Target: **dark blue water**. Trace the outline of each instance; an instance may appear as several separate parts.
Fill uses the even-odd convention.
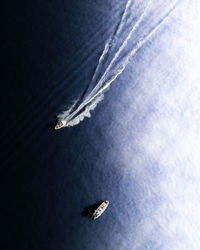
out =
[[[3,86],[1,101],[3,124],[4,128],[1,132],[1,193],[1,225],[2,230],[1,239],[1,249],[96,249],[97,241],[90,241],[101,230],[107,218],[94,224],[92,220],[81,214],[86,207],[106,198],[114,191],[108,189],[107,184],[115,182],[108,177],[112,172],[104,155],[110,146],[109,142],[102,138],[100,115],[95,122],[88,120],[78,127],[54,132],[52,128],[56,120],[56,116],[82,89],[87,83],[88,78],[91,77],[100,53],[103,48],[106,35],[117,17],[110,18],[110,10],[116,10],[120,15],[120,8],[124,3],[115,5],[105,1],[85,1],[83,5],[82,1],[35,1],[31,3],[26,1],[14,2],[4,5],[3,54]],[[104,230],[102,237],[107,237]],[[117,172],[114,177],[119,179]],[[103,161],[98,163],[99,157]],[[107,116],[103,111],[102,116]]]
[[[106,41],[114,33],[127,1],[90,0],[82,1],[35,1],[29,2],[21,0],[4,3],[3,10],[2,50],[1,57],[2,64],[1,83],[1,110],[2,126],[0,138],[1,142],[0,188],[1,192],[1,238],[0,249],[25,250],[91,250],[198,249],[199,234],[191,241],[191,236],[185,237],[195,226],[181,217],[184,213],[181,208],[185,201],[194,204],[190,199],[193,189],[197,174],[195,164],[199,153],[186,147],[190,141],[196,141],[195,148],[199,147],[197,136],[193,134],[199,120],[193,116],[193,108],[196,104],[186,103],[189,83],[191,97],[200,90],[196,86],[197,78],[190,82],[190,60],[185,60],[189,55],[194,64],[196,57],[191,57],[191,51],[188,47],[191,42],[187,34],[191,29],[187,24],[192,22],[194,16],[198,16],[195,10],[195,0],[192,5],[183,4],[179,6],[180,15],[175,12],[159,33],[146,44],[137,54],[120,77],[115,81],[103,100],[92,113],[92,117],[76,126],[55,131],[56,116],[82,94],[91,79]],[[90,216],[97,203],[106,199],[111,202],[104,215],[94,222]],[[159,4],[152,8],[155,17],[169,6],[160,0]],[[194,179],[190,192],[185,192],[185,184],[190,177]],[[148,30],[148,20],[139,31]],[[188,6],[191,8],[187,18],[183,16]],[[190,218],[194,223],[197,211],[193,209],[195,216]],[[193,125],[192,129],[188,124],[188,118]],[[180,43],[184,38],[186,45]],[[197,48],[197,40],[193,47]],[[189,111],[185,114],[186,106]],[[194,244],[191,249],[190,241]],[[180,142],[183,137],[187,139]]]

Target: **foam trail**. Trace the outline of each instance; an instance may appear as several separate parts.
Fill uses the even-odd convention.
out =
[[[104,59],[108,52],[110,47],[110,42],[112,41],[108,40],[105,45],[104,49],[101,55],[97,66],[95,70],[94,74],[92,78],[91,83],[94,82],[95,79],[98,71],[99,71],[99,69]]]
[[[68,110],[64,111],[60,114],[57,116],[59,120],[62,120],[69,116],[72,111],[73,113],[73,110],[75,107],[78,101],[77,99],[75,102],[74,100],[74,102]]]
[[[127,2],[124,10],[120,21],[117,27],[116,28],[114,33],[110,39],[106,42],[103,52],[100,57],[99,61],[94,74],[92,78],[91,83],[93,82],[100,67],[100,66],[108,52],[109,52],[110,47],[113,46],[117,36],[118,36],[122,29],[125,23],[125,19],[127,15],[129,8],[131,4],[132,0],[127,0]]]
[[[114,38],[113,38],[111,42],[112,42],[113,45],[115,41],[117,36],[118,36],[122,29],[124,25],[127,21],[128,20],[125,20],[126,17],[130,6],[132,2],[132,0],[128,0],[126,4],[126,6],[121,18],[120,22],[113,35]]]
[[[93,101],[91,101],[85,109],[84,111],[83,111],[74,118],[72,119],[68,122],[67,121],[67,126],[72,126],[76,125],[82,121],[86,117],[90,118],[91,117],[90,112],[90,111],[95,109],[98,103],[102,100],[103,100],[104,96],[102,93],[101,95],[100,95]]]
[[[99,72],[100,67],[103,65],[103,62],[106,57],[115,43],[115,41],[117,37],[121,31],[125,23],[125,19],[127,15],[129,8],[131,4],[132,0],[127,0],[127,2],[124,10],[119,23],[115,30],[114,34],[112,36],[106,43],[104,47],[104,49],[100,57],[96,68],[91,81],[84,92],[80,99],[84,98],[85,95],[90,85],[94,85],[93,84],[96,80],[96,78]]]
[[[103,96],[102,95],[103,93],[120,74],[122,73],[129,62],[140,48],[147,42],[160,27],[175,8],[178,2],[178,0],[177,0],[172,7],[159,22],[150,32],[150,33],[138,42],[137,44],[127,57],[124,59],[122,64],[118,71],[114,74],[112,78],[106,83],[104,87],[103,87],[92,97],[88,100],[82,103],[74,112],[69,115],[67,120],[70,121],[65,125],[68,126],[73,126],[77,124],[81,121],[86,117],[90,117],[89,112],[94,109],[98,103],[102,100]],[[79,112],[85,107],[85,110],[80,113]],[[79,114],[78,116],[74,118],[74,117],[78,112]]]
[[[106,43],[104,47],[104,49],[99,59],[97,66],[93,75],[92,79],[86,88],[84,92],[80,98],[80,100],[82,100],[86,94],[88,89],[89,89],[89,86],[92,85],[94,84],[92,83],[94,83],[99,72],[99,70],[103,63],[108,53],[110,48],[110,44],[112,40],[110,38]]]
[[[88,103],[94,99],[108,88],[115,79],[123,72],[125,68],[132,58],[141,47],[148,41],[159,28],[167,18],[170,14],[175,8],[178,2],[178,0],[177,0],[175,4],[173,6],[165,15],[159,22],[150,32],[145,38],[141,39],[130,53],[124,60],[121,67],[113,77],[106,83],[104,87],[102,87],[89,101],[88,99]]]
[[[143,19],[143,18],[147,12],[149,7],[152,0],[149,0],[146,6],[138,20],[133,26],[127,37],[122,44],[111,61],[107,68],[98,82],[91,92],[75,111],[70,115],[69,114],[68,109],[67,111],[67,115],[64,111],[61,116],[60,114],[58,117],[59,120],[67,119],[67,121],[73,117],[75,115],[71,116],[71,115],[75,113],[75,114],[79,112],[84,106],[88,104],[88,100],[90,100],[94,94],[96,97],[95,93],[101,88],[103,84],[106,80],[106,76],[110,70],[124,48],[127,44],[132,35],[140,24]],[[127,4],[126,5],[124,13],[120,22],[121,23],[124,23],[125,15],[127,15],[128,7],[130,6],[131,0],[128,0]],[[108,44],[107,44],[101,57],[101,63],[104,58],[106,53],[107,53],[107,49],[109,49]],[[120,24],[118,28],[121,29]],[[78,102],[81,100],[79,99],[77,102]]]
[[[98,74],[99,70],[103,63],[103,62],[107,55],[110,51],[111,46],[113,47],[114,44],[117,36],[118,36],[124,25],[127,14],[130,6],[132,2],[132,0],[127,0],[125,8],[122,15],[119,23],[115,30],[114,34],[112,36],[106,43],[104,47],[104,49],[99,59],[97,66],[93,75],[92,79],[79,99],[75,101],[73,105],[68,108],[68,110],[64,111],[56,117],[58,117],[58,120],[62,120],[67,118],[73,111],[75,108],[81,101],[85,96],[90,85],[94,85],[93,84],[95,81]]]
[[[149,0],[148,3],[143,12],[136,23],[133,26],[127,37],[122,44],[119,49],[114,56],[104,73],[101,78],[97,84],[88,96],[87,100],[91,98],[95,93],[99,89],[100,89],[105,81],[106,76],[109,72],[115,62],[118,58],[120,54],[123,50],[127,44],[130,39],[132,35],[140,24],[143,19],[143,18],[146,14],[150,6],[150,4],[152,1],[153,0]]]
[[[103,92],[107,89],[108,89],[112,82],[123,72],[127,65],[139,49],[149,40],[160,27],[164,22],[170,14],[176,7],[178,2],[178,0],[177,0],[170,9],[165,15],[158,23],[149,33],[148,35],[147,35],[139,41],[129,54],[125,58],[121,64],[120,67],[106,84],[97,91],[91,98],[86,100],[80,104],[76,110],[66,117],[66,125],[64,126],[73,126],[77,124],[85,118],[91,116],[87,114],[89,114],[91,110],[93,110],[100,101],[102,100],[103,96]],[[84,108],[86,108],[82,112],[80,111]],[[79,115],[75,117],[74,117],[77,113]]]

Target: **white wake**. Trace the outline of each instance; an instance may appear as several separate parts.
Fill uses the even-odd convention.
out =
[[[122,54],[126,49],[129,41],[138,28],[150,9],[152,0],[149,0],[137,21],[133,25],[130,31],[127,36],[124,40],[111,60],[108,66],[98,81],[97,80],[97,77],[100,71],[102,65],[105,61],[106,57],[115,44],[115,42],[118,37],[126,24],[126,20],[132,0],[128,0],[119,24],[117,28],[112,37],[107,42],[101,55],[93,76],[91,81],[88,87],[95,83],[96,80],[97,82],[96,84],[89,94],[83,96],[74,102],[74,104],[67,110],[58,115],[58,122],[62,122],[65,127],[73,126],[78,124],[86,117],[91,117],[90,112],[92,110],[94,110],[98,103],[104,99],[104,93],[119,75],[123,72],[127,65],[134,56],[139,49],[151,38],[164,22],[177,5],[178,0],[174,1],[173,5],[149,32],[149,33],[141,38],[123,58]],[[122,57],[118,63],[116,63],[120,57]],[[78,106],[77,103],[81,103]]]

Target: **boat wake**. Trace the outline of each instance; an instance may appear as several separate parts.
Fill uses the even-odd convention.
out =
[[[165,21],[170,14],[176,7],[178,3],[178,0],[174,1],[163,14],[155,18],[151,22],[152,10],[152,0],[147,1],[139,14],[139,18],[135,21],[131,11],[137,6],[134,6],[133,0],[127,0],[125,8],[121,16],[121,18],[111,38],[106,43],[103,51],[100,57],[92,78],[81,97],[75,101],[71,107],[58,115],[58,122],[55,129],[77,125],[87,117],[91,117],[90,112],[96,108],[97,104],[103,100],[105,92],[115,80],[124,70],[129,63],[140,48],[151,39],[151,38]],[[142,23],[145,22],[145,19],[154,24],[148,26],[145,34],[140,35],[138,30]],[[119,39],[123,36],[126,24],[129,24],[128,33],[123,40]],[[102,66],[107,63],[108,65],[101,76]],[[94,84],[94,86],[90,92],[88,91]],[[115,49],[114,57],[111,56]]]

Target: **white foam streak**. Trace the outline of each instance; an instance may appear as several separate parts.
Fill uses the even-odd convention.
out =
[[[88,99],[90,99],[98,89],[100,89],[104,82],[105,82],[107,75],[110,71],[111,68],[118,58],[120,54],[124,49],[131,37],[136,30],[137,28],[140,24],[143,19],[143,18],[147,12],[151,2],[151,0],[149,0],[148,3],[143,12],[136,23],[133,26],[131,30],[126,38],[122,44],[119,49],[116,53],[108,66],[103,75],[95,87],[88,96],[87,100]]]
[[[169,15],[174,8],[174,6],[157,25],[152,30],[146,37],[139,41],[132,51],[130,53],[123,61],[121,65],[121,68],[116,72],[115,73],[110,80],[106,83],[104,87],[102,87],[89,101],[88,99],[88,103],[94,99],[100,94],[105,91],[118,76],[123,72],[127,65],[130,61],[132,58],[141,47],[148,41],[159,28]]]
[[[75,108],[76,105],[78,101],[79,100],[75,100],[74,102],[68,110],[64,111],[60,114],[58,115],[58,119],[59,121],[64,120],[71,114],[69,113],[72,113],[74,108]]]
[[[117,36],[118,36],[123,28],[125,23],[127,22],[126,18],[128,13],[129,8],[132,2],[132,0],[127,0],[127,2],[125,8],[121,17],[121,19],[118,26],[115,31],[112,37],[106,43],[104,47],[104,49],[100,57],[96,68],[91,81],[87,88],[88,88],[93,85],[96,80],[97,82],[97,77],[102,65],[103,65],[104,61],[104,60],[111,50],[114,47]],[[85,97],[85,94],[84,95]]]
[[[117,30],[116,35],[118,35],[121,31],[123,27],[123,26],[126,22],[126,20],[125,19],[128,13],[128,11],[130,7],[132,0],[128,0],[126,4],[126,5],[125,9],[121,18],[120,24]]]
[[[85,110],[78,115],[74,118],[71,119],[66,125],[67,127],[77,125],[79,123],[86,117],[90,118],[91,117],[90,112],[91,111],[95,109],[98,103],[102,100],[103,100],[104,96],[103,94],[101,95],[100,95],[86,107]],[[75,116],[74,114],[73,116]]]
[[[88,89],[90,85],[91,87],[96,80],[97,80],[96,78],[99,72],[101,67],[103,64],[104,60],[110,51],[111,47],[113,47],[114,44],[117,37],[121,31],[126,21],[125,19],[127,16],[129,8],[132,2],[132,0],[127,0],[127,2],[120,21],[118,26],[115,31],[112,37],[106,43],[104,47],[104,49],[100,57],[96,68],[91,81],[87,88]],[[69,118],[70,120],[72,116],[70,115],[73,111],[77,103],[81,101],[84,97],[87,92],[87,90],[86,89],[85,94],[82,95],[81,99],[76,100],[68,109],[68,110],[63,111],[62,113],[58,115],[58,120],[60,121],[65,120],[69,121]],[[80,109],[78,109],[77,112],[73,113],[74,114],[73,116],[78,112],[79,112]],[[84,111],[83,113],[85,113]],[[81,106],[82,108],[82,105]],[[69,122],[68,123],[69,125]]]
[[[65,127],[66,126],[73,126],[77,124],[81,121],[86,117],[90,117],[90,111],[94,109],[99,102],[103,99],[103,94],[109,87],[114,80],[123,72],[127,65],[134,56],[139,49],[149,40],[164,22],[172,11],[173,11],[177,4],[178,0],[177,0],[165,15],[154,28],[150,31],[148,35],[139,40],[139,41],[136,45],[125,58],[123,58],[121,63],[115,66],[119,68],[113,70],[113,72],[111,70],[112,67],[117,60],[121,52],[123,51],[131,37],[139,25],[142,21],[150,5],[151,0],[149,1],[146,7],[138,20],[134,25],[126,38],[114,56],[101,78],[97,84],[91,92],[81,104],[72,113],[73,107],[69,110],[68,110],[58,117],[61,120],[65,119],[66,123]],[[102,62],[103,59],[109,48],[108,43],[107,43],[103,52],[98,62]],[[109,78],[108,73],[112,73],[112,74]],[[127,6],[129,6],[130,1],[128,1]],[[122,18],[123,21],[123,15]]]

